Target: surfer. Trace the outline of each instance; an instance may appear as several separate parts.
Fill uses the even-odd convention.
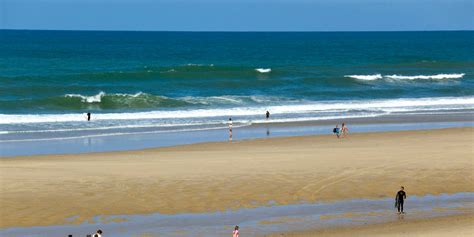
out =
[[[90,121],[91,117],[91,113],[89,111],[86,115],[87,117],[87,121]]]
[[[404,213],[403,209],[404,201],[406,198],[406,194],[404,190],[404,189],[403,185],[400,190],[397,192],[395,200],[395,206],[398,210],[399,215]]]
[[[266,114],[266,119],[268,120],[270,116],[270,113],[267,109]]]

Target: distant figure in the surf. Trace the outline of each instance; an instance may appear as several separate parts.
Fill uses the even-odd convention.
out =
[[[270,117],[270,113],[267,109],[266,114],[266,119],[268,120]]]
[[[87,121],[90,121],[91,119],[91,114],[89,111],[86,115],[87,117]]]
[[[229,118],[228,127],[229,125],[229,140],[232,141],[232,129],[233,125],[232,118]]]
[[[397,192],[395,200],[395,206],[397,209],[399,214],[404,214],[404,208],[403,210],[404,201],[406,198],[406,194],[404,190],[404,189],[403,185],[400,190]]]

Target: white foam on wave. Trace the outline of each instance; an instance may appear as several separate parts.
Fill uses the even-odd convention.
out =
[[[302,114],[307,115],[312,113],[325,112],[345,112],[357,110],[384,112],[398,112],[413,111],[431,109],[474,109],[474,96],[468,97],[453,97],[419,98],[396,99],[374,100],[338,101],[304,102],[305,103],[283,105],[227,108],[203,109],[178,110],[158,111],[127,113],[104,113],[92,114],[92,121],[111,120],[121,121],[126,120],[167,119],[180,119],[187,118],[191,119],[200,118],[211,118],[231,116],[257,116],[263,114],[267,109],[273,114]],[[82,114],[62,114],[20,115],[0,114],[1,119],[0,124],[37,123],[71,122],[80,121],[87,122]]]
[[[288,102],[288,99],[279,97],[271,96],[245,96],[225,95],[220,96],[198,97],[189,96],[176,98],[176,99],[184,101],[188,103],[194,104],[209,105],[241,105],[251,102],[249,103],[265,104],[274,103],[277,101],[279,102],[277,103]]]
[[[357,79],[362,80],[366,80],[370,81],[375,80],[382,79],[382,75],[380,74],[374,74],[372,75],[345,75],[344,77]]]
[[[458,79],[464,77],[465,73],[455,73],[451,74],[446,74],[424,75],[417,75],[413,76],[399,75],[396,74],[392,75],[383,75],[379,74],[365,75],[345,75],[344,77],[356,79],[361,80],[371,81],[375,80],[384,79],[382,78],[401,80],[416,80],[420,79],[425,80],[433,80],[454,79]]]
[[[187,64],[186,65],[186,66],[195,67],[214,67],[214,64],[199,64],[189,63]]]
[[[226,124],[226,122],[218,122],[214,121],[212,122],[204,123],[200,122],[190,123],[183,123],[161,124],[154,124],[132,125],[126,125],[108,126],[90,127],[68,128],[51,129],[35,130],[20,130],[4,131],[0,131],[0,134],[17,134],[38,133],[61,132],[87,131],[99,131],[103,130],[124,129],[135,129],[154,128],[158,128],[181,127],[185,127],[202,126],[220,124]]]
[[[257,68],[254,70],[260,73],[267,73],[271,72],[271,68]]]
[[[65,97],[76,98],[80,98],[82,102],[89,103],[100,103],[102,98],[102,97],[106,95],[105,92],[101,92],[96,95],[90,96],[86,96],[79,94],[67,94],[63,96]]]
[[[384,77],[392,79],[411,80],[423,79],[426,80],[433,80],[452,79],[456,79],[461,78],[466,74],[462,73],[458,73],[456,74],[446,74],[426,75],[419,75],[413,76],[393,75],[388,75],[384,76]]]
[[[90,96],[78,94],[68,94],[64,95],[64,97],[75,98],[80,98],[82,102],[87,103],[100,103],[102,100],[102,98],[108,95],[111,96],[133,97],[137,97],[139,96],[146,95],[146,93],[140,92],[133,94],[118,93],[108,94],[102,91],[98,93],[98,94]]]

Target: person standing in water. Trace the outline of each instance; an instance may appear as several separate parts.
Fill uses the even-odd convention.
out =
[[[270,117],[270,113],[267,109],[266,114],[266,119],[268,120]]]
[[[87,117],[87,121],[90,121],[91,117],[91,113],[89,111],[86,115]]]
[[[404,190],[404,189],[403,185],[400,190],[397,192],[395,200],[395,206],[397,207],[399,215],[404,213],[403,207],[404,203],[404,201],[406,198],[406,194]]]
[[[232,118],[229,118],[229,124],[228,122],[229,130],[229,140],[232,141],[232,129],[233,125]]]
[[[235,226],[232,237],[239,237],[239,226]]]

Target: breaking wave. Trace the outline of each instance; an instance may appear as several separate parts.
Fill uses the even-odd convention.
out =
[[[380,79],[382,79],[382,75],[380,74],[375,74],[373,75],[345,75],[344,77],[357,79],[362,80],[366,80],[370,81]]]
[[[267,73],[271,72],[271,68],[256,68],[255,70],[260,73]]]
[[[454,79],[458,79],[464,77],[465,73],[454,73],[452,74],[446,74],[424,75],[417,75],[413,76],[399,75],[396,74],[392,75],[383,75],[379,74],[367,75],[345,75],[344,77],[356,79],[360,80],[364,80],[371,81],[386,78],[386,79],[405,80],[433,80]]]
[[[339,113],[351,113],[351,111],[362,111],[382,113],[407,112],[414,111],[466,109],[470,110],[474,109],[474,97],[469,96],[467,97],[446,97],[424,98],[389,99],[367,100],[339,101],[305,102],[273,106],[265,105],[212,108],[208,108],[171,110],[161,110],[145,112],[107,113],[101,113],[93,114],[93,120],[98,121],[116,120],[121,121],[128,120],[165,119],[163,120],[185,119],[193,121],[198,120],[202,122],[209,122],[210,119],[215,120],[219,120],[227,116],[239,116],[243,118],[262,115],[267,109],[274,115],[284,115],[288,120],[298,119],[302,116],[332,112]],[[71,113],[67,114],[37,114],[15,115],[1,114],[0,124],[65,122],[84,121],[84,116],[77,113]]]
[[[462,73],[458,73],[460,74],[446,74],[426,75],[420,75],[412,76],[394,75],[390,75],[384,76],[384,77],[392,79],[411,80],[423,79],[424,80],[433,80],[452,79],[456,79],[461,78],[466,74]]]

